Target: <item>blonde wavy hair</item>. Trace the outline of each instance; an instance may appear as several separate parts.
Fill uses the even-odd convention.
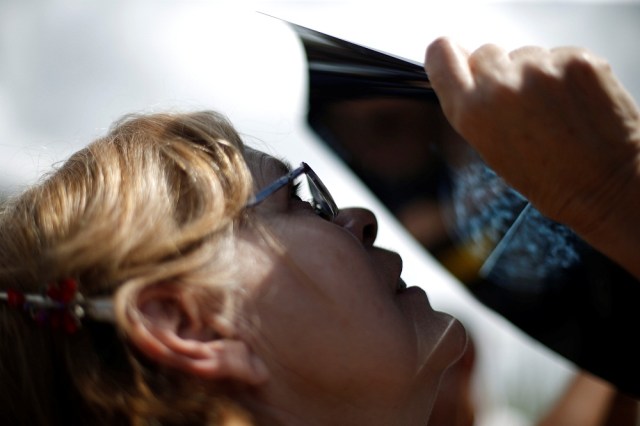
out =
[[[252,179],[244,158],[244,149],[240,137],[224,117],[211,111],[194,113],[129,116],[114,125],[108,135],[73,155],[68,161],[39,184],[4,205],[0,217],[0,290],[14,289],[31,293],[40,292],[46,283],[69,277],[77,278],[84,297],[109,295],[164,281],[187,283],[206,279],[212,284],[225,282],[233,269],[226,249],[243,217],[243,208],[252,192]],[[141,356],[126,342],[126,321],[118,321],[118,325],[85,322],[79,332],[69,336],[37,325],[24,314],[0,303],[0,422],[13,425],[106,424],[224,424],[239,413],[229,397],[227,384],[200,383],[165,370]]]

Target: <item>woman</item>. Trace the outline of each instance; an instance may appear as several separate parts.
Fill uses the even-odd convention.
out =
[[[312,170],[305,164],[291,172],[281,161],[242,146],[239,137],[221,116],[211,113],[128,118],[107,136],[72,157],[61,169],[4,208],[0,222],[0,334],[3,338],[0,362],[0,411],[7,424],[219,424],[239,416],[257,424],[426,425],[442,374],[463,352],[467,336],[459,323],[447,315],[434,312],[420,289],[404,287],[400,279],[401,261],[396,254],[374,247],[377,224],[371,212],[361,209],[338,210]],[[634,166],[640,154],[638,109],[606,69],[577,51],[558,52],[525,49],[508,56],[489,46],[470,56],[443,39],[431,45],[426,65],[449,121],[515,186],[532,199],[540,210],[574,227],[599,248],[635,274],[636,233],[624,232],[637,219],[640,172]],[[311,184],[312,204],[300,200],[292,182],[303,174]],[[554,161],[569,154],[580,159],[574,162]],[[589,171],[586,185],[574,178]],[[573,133],[582,124],[593,131]],[[613,187],[613,197],[600,197]]]
[[[125,118],[106,136],[71,157],[60,169],[5,207],[0,226],[1,324],[4,341],[0,363],[0,410],[8,424],[222,424],[232,412],[258,424],[425,424],[442,374],[461,354],[467,341],[463,327],[450,316],[432,311],[424,292],[401,282],[402,260],[397,254],[375,247],[377,218],[367,209],[337,209],[324,185],[306,164],[294,171],[273,157],[245,147],[229,123],[215,112],[189,114],[140,116]],[[314,198],[310,204],[300,199],[295,182],[309,180]]]

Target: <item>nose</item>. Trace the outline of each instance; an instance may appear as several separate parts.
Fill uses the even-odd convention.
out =
[[[362,208],[349,208],[345,209],[341,209],[339,213],[334,220],[334,223],[342,227],[351,233],[366,247],[372,247],[377,236],[378,223],[375,215],[370,210]]]

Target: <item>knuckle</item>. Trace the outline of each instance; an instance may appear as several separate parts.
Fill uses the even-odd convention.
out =
[[[530,61],[522,64],[521,73],[521,82],[522,90],[537,90],[553,88],[559,80],[557,71],[552,64],[543,61],[537,62]]]
[[[474,52],[477,54],[501,54],[503,53],[503,49],[497,45],[493,43],[487,43],[482,45]]]
[[[504,51],[498,46],[494,44],[484,44],[477,49],[470,55],[469,59],[469,63],[471,67],[481,66],[486,63],[492,63],[496,62],[498,58],[504,56]]]
[[[565,53],[564,64],[564,73],[568,76],[588,76],[600,73],[606,73],[611,72],[611,66],[606,60],[585,49],[577,48],[571,48]]]
[[[509,57],[513,60],[535,60],[548,54],[548,52],[546,49],[539,46],[531,45],[527,45],[514,50],[509,53]]]

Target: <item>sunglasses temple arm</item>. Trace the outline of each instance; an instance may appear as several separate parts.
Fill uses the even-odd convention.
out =
[[[281,177],[256,194],[247,204],[246,207],[252,207],[260,203],[272,194],[289,183],[290,182],[304,172],[304,168],[301,167],[292,171],[286,175]]]

